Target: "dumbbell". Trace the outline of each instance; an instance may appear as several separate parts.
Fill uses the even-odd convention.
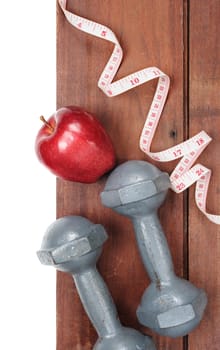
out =
[[[146,336],[131,328],[123,327],[120,323],[114,303],[106,285],[96,268],[96,263],[101,253],[103,244],[107,238],[106,232],[102,225],[94,224],[85,218],[78,216],[66,216],[55,221],[47,230],[44,236],[41,248],[37,253],[38,257],[42,264],[55,266],[60,271],[70,273],[73,277],[79,295],[86,312],[97,332],[100,337],[93,348],[95,350],[156,350],[155,346],[150,337]]]
[[[140,323],[148,327],[161,335],[173,337],[184,336],[194,329],[199,323],[202,318],[207,302],[207,297],[205,292],[201,289],[197,288],[187,280],[177,277],[174,272],[173,263],[167,242],[157,215],[157,210],[163,202],[170,186],[170,182],[168,174],[163,172],[148,162],[135,160],[131,160],[124,163],[115,168],[108,178],[104,189],[101,195],[101,200],[104,205],[131,219],[135,230],[137,243],[143,263],[151,279],[151,283],[144,293],[140,304],[137,310],[137,316]]]

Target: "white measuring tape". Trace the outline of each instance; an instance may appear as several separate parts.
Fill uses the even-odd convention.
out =
[[[111,42],[115,45],[113,52],[102,73],[98,82],[98,86],[109,98],[123,93],[140,85],[156,78],[158,79],[157,88],[143,128],[140,139],[140,146],[141,150],[154,160],[164,162],[182,158],[170,176],[171,184],[173,191],[180,193],[196,182],[195,197],[196,203],[198,207],[210,221],[220,225],[220,216],[207,213],[206,208],[206,201],[209,183],[211,175],[211,170],[200,164],[193,165],[202,152],[212,140],[206,132],[202,131],[188,140],[182,143],[163,151],[154,153],[150,152],[150,148],[167,96],[169,90],[170,80],[168,76],[159,69],[155,67],[146,68],[134,73],[114,82],[112,82],[117,72],[123,57],[123,51],[114,33],[108,27],[82,17],[75,15],[66,9],[67,0],[58,0],[67,20],[76,28],[87,33]]]

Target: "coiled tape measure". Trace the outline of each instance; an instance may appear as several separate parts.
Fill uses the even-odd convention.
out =
[[[209,220],[216,224],[220,224],[220,216],[207,213],[206,208],[206,200],[211,174],[211,170],[200,164],[193,165],[199,156],[212,140],[206,132],[202,131],[184,142],[163,151],[154,153],[149,150],[158,124],[160,119],[167,96],[169,90],[170,80],[168,76],[156,67],[152,67],[146,68],[131,74],[119,80],[112,82],[118,70],[123,58],[123,51],[115,35],[112,30],[105,26],[74,14],[66,9],[67,0],[59,0],[59,4],[66,18],[74,27],[89,34],[111,42],[115,45],[112,54],[101,75],[98,82],[98,87],[109,97],[114,97],[151,80],[158,79],[157,88],[142,131],[140,139],[140,147],[143,152],[156,161],[165,162],[181,158],[178,164],[175,168],[170,176],[172,190],[179,194],[196,182],[195,197],[196,203],[198,207]]]

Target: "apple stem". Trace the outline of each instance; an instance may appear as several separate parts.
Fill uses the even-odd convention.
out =
[[[40,116],[40,120],[49,128],[51,132],[54,132],[54,128],[48,121],[47,122],[43,116]]]

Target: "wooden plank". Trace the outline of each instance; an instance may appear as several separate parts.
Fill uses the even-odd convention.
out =
[[[172,77],[171,90],[153,146],[153,150],[161,150],[181,142],[184,136],[184,61],[183,47],[184,33],[183,29],[184,15],[183,0],[172,1],[148,0],[135,2],[131,0],[126,1],[78,0],[72,1],[68,0],[68,10],[111,27],[117,35],[124,49],[125,57],[117,77],[121,77],[147,66],[157,66]],[[76,30],[68,24],[58,6],[57,15],[57,107],[68,105],[78,105],[96,114],[99,119],[109,133],[115,145],[118,163],[131,159],[147,159],[139,149],[138,142],[140,133],[155,90],[156,81],[109,100],[97,87],[97,81],[113,49],[111,44]],[[122,323],[151,334],[151,332],[138,324],[135,312],[141,297],[149,281],[140,259],[135,242],[132,226],[128,220],[101,206],[99,198],[99,194],[105,184],[106,176],[97,183],[90,185],[78,184],[57,180],[57,217],[70,214],[82,215],[97,223],[101,223],[106,227],[109,237],[99,263],[99,268],[114,298]],[[89,350],[95,342],[97,336],[80,303],[71,277],[58,272],[57,285],[57,350]],[[160,212],[161,219],[167,236],[178,275],[183,275],[184,243],[183,197],[170,192],[166,202]],[[153,335],[159,349],[168,350],[183,350],[183,340],[160,337]],[[173,168],[173,164],[159,164],[160,168],[170,172]]]
[[[204,1],[191,0],[190,3],[190,85],[189,89],[190,95],[190,103],[189,107],[190,117],[190,134],[191,136],[203,129],[213,138],[212,142],[200,157],[199,162],[212,169],[213,173],[209,190],[207,207],[210,212],[219,214],[220,202],[219,188],[220,168],[219,156],[220,140],[219,136],[220,120],[220,101],[219,97],[220,79],[220,51],[219,32],[220,2],[216,0]],[[199,327],[189,336],[189,350],[204,350],[209,349],[216,350],[220,348],[220,334],[219,330],[220,316],[220,277],[219,273],[220,265],[220,228],[207,220],[198,210],[195,205],[194,198],[194,190],[190,190],[190,196],[189,219],[189,274],[190,280],[206,290],[208,295],[209,301],[204,319]]]

